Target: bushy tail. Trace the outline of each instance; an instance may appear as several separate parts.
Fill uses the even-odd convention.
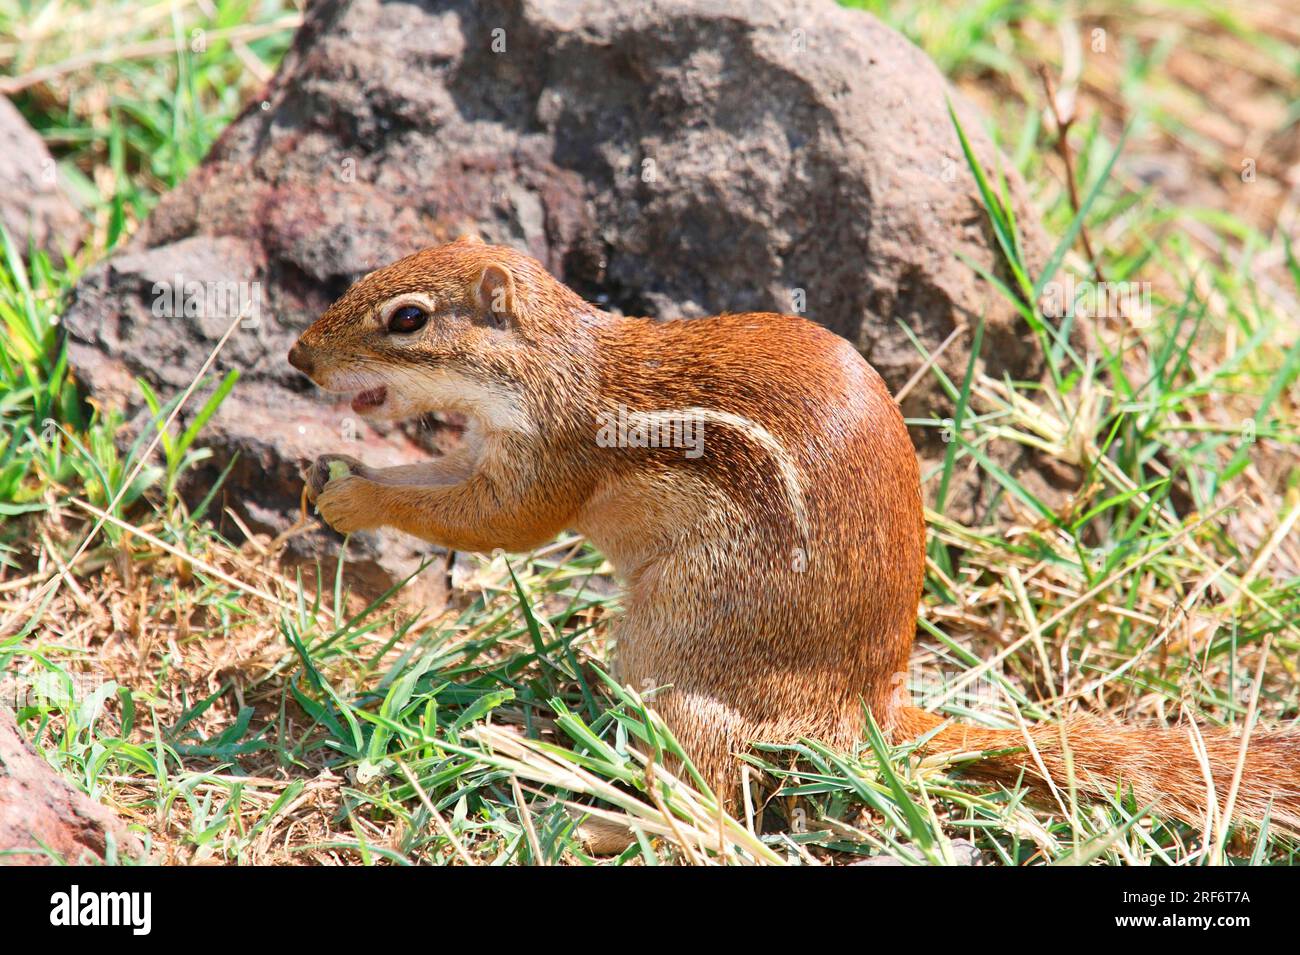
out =
[[[1204,825],[1211,786],[1196,750],[1192,728],[1149,728],[1109,723],[1083,715],[1059,724],[1039,724],[1026,730],[1049,777],[1065,798],[1072,772],[1075,787],[1082,793],[1099,797],[1131,789],[1139,805],[1197,826]],[[1272,827],[1300,834],[1300,733],[1264,732],[1252,732],[1232,812],[1235,820],[1259,824],[1267,813]],[[992,750],[969,768],[973,774],[1011,784],[1021,777],[1043,790],[1042,773],[1020,730],[995,730],[948,722],[943,717],[907,706],[896,713],[893,726],[895,742],[916,739],[942,726],[922,747],[924,754],[975,754]],[[1205,759],[1219,811],[1224,811],[1236,770],[1242,739],[1221,730],[1201,728]]]

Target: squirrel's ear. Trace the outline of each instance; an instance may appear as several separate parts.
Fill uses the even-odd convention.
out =
[[[484,267],[476,287],[476,294],[479,305],[490,321],[500,327],[504,327],[516,314],[516,288],[512,274],[505,266],[492,261]]]
[[[455,242],[462,244],[481,245],[485,244],[483,239],[476,233],[464,233],[456,238]]]

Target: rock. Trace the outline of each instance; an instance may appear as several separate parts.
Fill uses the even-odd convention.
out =
[[[107,809],[71,787],[23,738],[16,725],[13,710],[0,704],[0,854],[4,864],[80,864],[103,860],[107,849],[107,836],[110,832],[120,854],[138,857],[143,851],[140,841],[125,829],[119,819]]]
[[[26,255],[32,244],[57,260],[80,244],[87,224],[61,187],[56,164],[40,137],[8,99],[0,96],[0,221],[21,253]]]
[[[73,365],[91,392],[134,404],[133,374],[178,389],[188,382],[237,310],[212,285],[257,299],[257,321],[236,333],[216,365],[239,368],[244,376],[206,436],[222,460],[242,454],[228,488],[248,495],[244,508],[262,526],[282,529],[297,511],[297,459],[337,450],[378,465],[422,454],[418,433],[377,434],[316,396],[283,358],[294,337],[355,279],[380,264],[467,231],[529,251],[575,289],[608,308],[666,318],[748,309],[802,311],[855,342],[895,389],[908,380],[922,362],[898,323],[906,323],[930,350],[984,313],[989,372],[1035,379],[1043,361],[1037,345],[1011,309],[958,255],[1000,272],[999,258],[946,108],[950,96],[985,167],[1001,166],[977,117],[918,49],[871,17],[822,0],[755,0],[739,9],[707,0],[610,3],[594,0],[470,0],[436,3],[323,0],[313,5],[274,82],[226,131],[200,168],[161,203],[128,248],[85,276],[66,317]],[[1041,259],[1043,244],[1017,176],[1006,174],[1030,259]],[[930,415],[946,404],[927,376],[904,403],[907,414]],[[217,306],[187,310],[168,290],[192,282]],[[965,334],[937,362],[956,379],[966,364]],[[326,538],[302,538],[308,553]],[[351,434],[362,447],[339,446]]]

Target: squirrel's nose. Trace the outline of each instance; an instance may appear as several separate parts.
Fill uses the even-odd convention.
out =
[[[312,373],[314,365],[308,352],[303,346],[299,339],[290,349],[288,353],[288,360],[291,365],[309,376]]]

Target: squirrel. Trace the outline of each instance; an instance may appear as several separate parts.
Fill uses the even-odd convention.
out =
[[[321,455],[305,475],[308,496],[328,524],[343,534],[388,525],[453,550],[527,552],[569,528],[583,534],[608,558],[626,589],[626,610],[616,626],[615,676],[645,693],[708,783],[732,807],[740,790],[737,755],[753,742],[787,744],[809,736],[846,751],[865,736],[865,708],[894,743],[920,739],[922,752],[959,756],[981,777],[1039,788],[1070,785],[1099,798],[1130,788],[1138,803],[1200,826],[1213,799],[1222,810],[1237,768],[1241,739],[1221,729],[1201,730],[1210,786],[1187,730],[1115,724],[1088,715],[1011,731],[968,726],[908,705],[903,688],[923,585],[926,537],[918,462],[900,411],[880,376],[849,342],[809,319],[752,312],[665,322],[602,311],[550,275],[538,261],[513,249],[464,238],[405,257],[358,280],[293,344],[288,361],[326,391],[352,393],[352,409],[377,420],[401,420],[427,412],[460,412],[468,422],[464,444],[452,454],[415,465],[375,470],[344,454]],[[1234,805],[1237,818],[1300,830],[1300,734],[1257,732],[1251,736]]]

